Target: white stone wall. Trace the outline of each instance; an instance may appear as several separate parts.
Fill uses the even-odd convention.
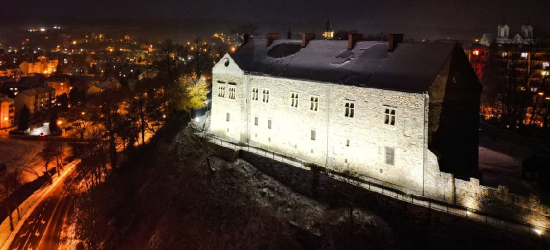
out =
[[[265,76],[245,75],[240,69],[231,67],[237,65],[228,57],[229,67],[224,65],[224,57],[213,69],[213,89],[211,133],[238,142],[243,142],[298,158],[324,166],[341,170],[351,170],[378,180],[390,183],[393,187],[421,195],[424,183],[424,155],[427,151],[424,136],[426,129],[426,96],[422,94],[401,92],[348,86],[302,80],[295,80]],[[395,126],[385,124],[385,110],[388,106],[396,111]],[[385,164],[386,147],[394,148],[394,165]],[[354,118],[345,117],[345,101],[354,102]],[[229,82],[236,84],[237,90],[235,100],[229,99]],[[291,107],[291,93],[298,93],[298,107]],[[319,98],[317,111],[311,111],[311,97]],[[252,100],[252,88],[258,88],[258,100]],[[269,90],[269,102],[263,102],[263,90]],[[219,86],[225,86],[225,97],[218,97]],[[315,131],[315,140],[311,139],[312,130]],[[230,122],[226,121],[227,113],[230,113]],[[267,127],[271,119],[271,128]],[[257,116],[258,124],[254,124]]]
[[[297,80],[244,74],[227,55],[213,68],[213,91],[210,132],[214,134],[232,141],[246,143],[341,171],[351,170],[357,173],[377,180],[399,190],[471,209],[529,223],[536,226],[548,227],[550,210],[548,206],[540,203],[540,199],[536,197],[524,197],[508,193],[507,188],[502,186],[497,189],[480,185],[477,179],[466,181],[454,178],[452,174],[440,172],[437,155],[428,149],[428,96],[423,94],[407,93],[377,89],[355,87],[301,80]],[[386,107],[394,108],[396,112],[395,126],[384,124]],[[394,165],[385,164],[385,147],[393,147],[395,151]],[[345,101],[352,101],[354,105],[354,118],[345,117]],[[310,100],[312,96],[319,98],[317,111],[310,110]],[[298,93],[298,107],[291,107],[291,93]],[[236,87],[235,99],[229,99],[230,82]],[[258,100],[252,100],[252,88],[258,88]],[[263,90],[269,90],[269,102],[263,102]],[[225,97],[218,97],[219,86],[225,86]],[[315,130],[315,140],[311,139],[311,130]],[[228,112],[231,120],[226,120]],[[271,119],[271,129],[267,126]],[[229,62],[226,67],[225,58]],[[254,124],[257,116],[258,124]]]

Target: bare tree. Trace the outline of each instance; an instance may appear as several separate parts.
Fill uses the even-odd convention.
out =
[[[231,28],[231,33],[238,37],[241,43],[244,43],[244,35],[247,34],[254,36],[258,35],[258,26],[252,23],[246,23],[239,26],[232,29]]]
[[[14,192],[22,185],[23,181],[21,175],[20,169],[15,169],[8,172],[1,176],[0,177],[0,201],[3,200],[5,204],[6,211],[8,215],[10,226],[10,230],[12,231],[14,230],[13,215],[13,211],[17,209],[17,215],[19,220],[21,219],[20,216],[19,206],[13,197],[11,197]]]

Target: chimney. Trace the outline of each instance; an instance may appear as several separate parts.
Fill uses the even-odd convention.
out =
[[[404,34],[389,34],[388,37],[388,50],[389,52],[393,52],[396,48],[399,43],[403,43]]]
[[[277,33],[268,33],[267,36],[267,46],[270,46],[273,42],[275,40],[279,39],[279,34]]]
[[[306,47],[307,45],[310,41],[315,39],[315,34],[307,33],[303,33],[302,36],[302,48]]]
[[[248,43],[251,37],[250,34],[245,33],[243,36],[243,45]]]
[[[354,49],[353,48],[358,41],[362,39],[362,34],[348,34],[348,50]]]

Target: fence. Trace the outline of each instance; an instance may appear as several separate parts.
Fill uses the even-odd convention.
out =
[[[404,193],[387,187],[378,182],[365,177],[351,177],[331,169],[326,169],[326,173],[331,177],[338,180],[344,181],[371,191],[412,204],[424,207],[430,209],[466,218],[510,231],[522,233],[550,242],[550,229],[546,228],[538,227],[525,223],[519,223],[501,219],[488,215],[476,212],[466,207],[456,206],[431,200],[425,198]],[[309,161],[284,155],[271,151],[255,147],[248,144],[243,144],[239,145],[209,134],[200,133],[215,144],[238,151],[239,150],[245,151],[269,158],[301,169],[310,170],[306,165]]]

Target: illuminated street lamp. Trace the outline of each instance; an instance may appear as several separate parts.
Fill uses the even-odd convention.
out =
[[[544,92],[539,92],[538,95],[540,96],[544,96]]]

